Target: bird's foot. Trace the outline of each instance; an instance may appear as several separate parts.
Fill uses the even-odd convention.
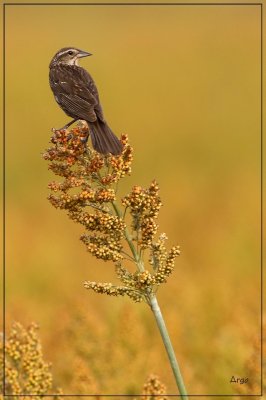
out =
[[[82,144],[86,145],[87,142],[90,135],[88,131],[88,125],[86,124],[79,123],[79,126],[74,128],[73,129],[69,131],[67,128],[76,121],[74,120],[67,124],[63,127],[59,129],[55,128],[52,128],[53,135],[51,140],[53,143],[57,141],[58,137],[64,137],[64,140],[68,141],[73,139],[75,138],[79,139]]]
[[[61,128],[52,128],[52,132],[56,133],[54,132],[58,131],[67,130],[69,127],[70,126],[75,122],[78,120],[76,119],[74,119],[72,120]]]
[[[90,133],[84,133],[83,136],[80,137],[81,142],[85,144],[86,144],[90,135]]]

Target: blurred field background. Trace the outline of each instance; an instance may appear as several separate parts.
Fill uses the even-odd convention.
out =
[[[255,6],[173,6],[8,6],[6,12],[6,112],[7,254],[6,307],[7,329],[15,319],[27,326],[32,320],[39,324],[44,354],[53,364],[53,374],[57,384],[68,394],[105,393],[138,394],[149,373],[156,373],[167,386],[169,393],[177,393],[164,348],[149,308],[144,304],[139,305],[125,299],[107,297],[88,292],[83,287],[83,280],[114,281],[113,265],[90,258],[79,238],[82,228],[70,221],[64,213],[54,209],[46,199],[48,182],[54,179],[41,155],[48,146],[52,127],[61,127],[69,120],[56,104],[48,84],[48,63],[60,47],[75,46],[93,53],[92,57],[82,60],[81,65],[89,70],[96,81],[107,121],[117,134],[127,133],[135,151],[132,176],[124,180],[120,193],[124,194],[135,184],[147,186],[154,177],[158,180],[164,205],[159,218],[160,231],[168,233],[169,245],[180,244],[182,253],[176,264],[176,271],[166,285],[161,287],[158,297],[190,394],[237,394],[237,387],[229,383],[232,376],[247,377],[249,360],[253,357],[256,385],[260,378],[260,351],[254,344],[259,341],[260,283],[260,189],[260,9]]]

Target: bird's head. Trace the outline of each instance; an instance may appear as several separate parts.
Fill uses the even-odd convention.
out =
[[[92,55],[92,54],[82,50],[72,47],[67,47],[59,50],[55,55],[52,60],[50,64],[50,68],[56,65],[62,64],[71,65],[78,65],[78,62],[79,58],[80,58]]]

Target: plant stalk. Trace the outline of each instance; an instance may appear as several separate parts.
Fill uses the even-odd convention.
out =
[[[143,272],[145,269],[141,260],[140,259],[137,251],[132,240],[132,238],[127,228],[125,228],[125,237],[129,246],[135,261],[140,272]],[[117,216],[122,219],[122,215],[119,208],[115,202],[112,202],[113,207]]]
[[[188,397],[184,382],[181,373],[175,354],[168,332],[167,328],[164,321],[156,296],[152,295],[150,298],[150,306],[153,313],[163,341],[170,363],[175,379],[177,385],[182,399],[188,399]]]

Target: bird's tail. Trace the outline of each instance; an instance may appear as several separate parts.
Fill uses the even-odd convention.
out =
[[[114,134],[106,123],[101,121],[97,119],[95,122],[90,122],[89,124],[93,148],[99,153],[104,154],[110,153],[114,155],[119,155],[122,151],[122,145],[118,138]]]

